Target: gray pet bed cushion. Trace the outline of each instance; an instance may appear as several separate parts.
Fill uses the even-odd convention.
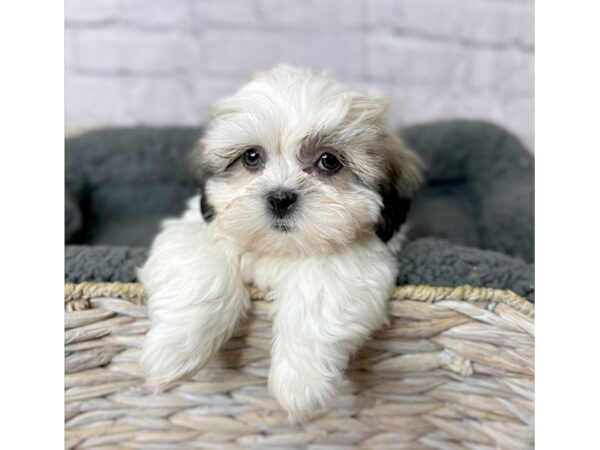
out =
[[[464,284],[510,289],[532,301],[534,297],[533,269],[534,255],[534,159],[513,135],[498,127],[484,122],[450,121],[410,127],[401,131],[406,141],[427,163],[427,184],[414,202],[408,218],[411,227],[409,241],[398,256],[400,269],[398,284],[427,284],[441,286],[454,286]],[[187,171],[186,157],[202,130],[194,128],[126,128],[92,132],[66,140],[65,229],[65,281],[136,281],[135,268],[143,264],[148,248],[161,220],[181,213],[188,198],[198,192]]]

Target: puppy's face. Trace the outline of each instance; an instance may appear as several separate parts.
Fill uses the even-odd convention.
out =
[[[206,220],[216,220],[221,231],[235,238],[245,249],[271,253],[325,253],[350,244],[361,237],[377,232],[383,240],[389,239],[404,218],[407,198],[411,196],[419,182],[420,174],[418,159],[404,147],[399,139],[385,129],[381,119],[385,108],[380,100],[363,96],[323,76],[288,67],[280,67],[260,74],[236,94],[217,103],[213,110],[213,118],[193,155],[193,162],[202,192],[202,210]]]

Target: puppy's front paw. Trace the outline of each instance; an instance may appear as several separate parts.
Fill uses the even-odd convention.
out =
[[[143,348],[140,365],[146,376],[146,385],[156,393],[160,393],[167,389],[175,382],[194,373],[203,366],[211,355],[213,351],[202,351],[209,349],[191,348],[189,339],[176,330],[159,326],[150,330],[146,337]]]
[[[269,377],[269,391],[279,402],[283,409],[287,412],[292,423],[302,423],[324,412],[330,405],[340,382],[340,377],[333,377],[316,372],[309,364],[299,369],[295,368],[287,361],[277,361],[273,360]]]

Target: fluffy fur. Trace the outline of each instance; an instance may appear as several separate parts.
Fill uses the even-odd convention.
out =
[[[351,356],[371,333],[386,323],[386,302],[397,273],[393,253],[399,241],[398,231],[406,216],[409,200],[420,183],[420,162],[384,124],[385,101],[362,95],[322,75],[284,66],[260,73],[234,95],[217,103],[212,110],[212,120],[192,155],[192,165],[202,196],[192,200],[183,218],[166,221],[139,276],[148,292],[152,325],[144,343],[141,362],[150,385],[160,390],[200,369],[212,354],[229,338],[250,304],[245,285],[251,283],[269,292],[272,302],[273,340],[269,389],[294,421],[303,421],[329,407]],[[284,214],[272,207],[272,195],[291,192],[296,200]],[[321,160],[332,156],[341,165],[329,171]],[[260,163],[251,167],[245,158],[249,152],[260,157]]]

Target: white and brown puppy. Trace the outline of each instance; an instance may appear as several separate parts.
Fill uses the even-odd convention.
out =
[[[166,221],[139,276],[148,293],[152,326],[145,340],[141,362],[150,385],[159,390],[201,368],[230,336],[250,305],[246,284],[253,284],[268,292],[272,303],[273,335],[269,389],[294,421],[302,421],[325,409],[334,396],[350,357],[372,333],[387,322],[386,303],[396,275],[395,245],[411,199],[421,180],[420,162],[384,124],[385,101],[357,93],[325,76],[286,66],[259,73],[236,94],[217,103],[212,110],[212,121],[192,154],[202,197],[190,200],[188,211],[180,218]]]

